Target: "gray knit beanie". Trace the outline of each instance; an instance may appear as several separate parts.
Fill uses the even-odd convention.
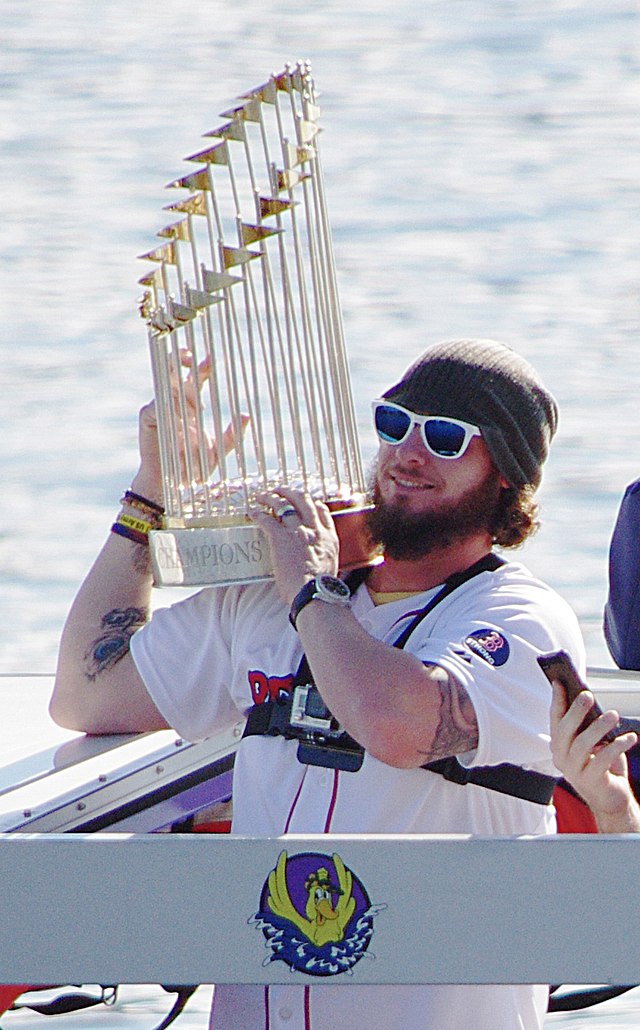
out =
[[[444,342],[427,349],[408,369],[399,383],[387,390],[383,396],[421,414],[434,414],[458,418],[478,426],[496,467],[510,485],[518,487],[527,484],[538,485],[550,442],[556,430],[558,413],[555,400],[544,387],[532,366],[508,347],[495,341],[470,339]]]

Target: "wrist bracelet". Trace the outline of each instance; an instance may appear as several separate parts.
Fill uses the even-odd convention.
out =
[[[118,524],[123,525],[144,535],[147,536],[150,530],[156,528],[153,524],[146,520],[129,515],[125,513],[121,513],[118,517],[116,521]]]
[[[148,546],[149,543],[147,535],[117,521],[112,525],[111,530],[114,534],[118,535],[144,546]]]
[[[126,490],[123,496],[120,500],[120,504],[128,504],[134,507],[153,513],[157,516],[161,516],[165,514],[165,508],[161,505],[138,494],[130,490]]]

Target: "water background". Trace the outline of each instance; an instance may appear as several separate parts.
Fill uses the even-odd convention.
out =
[[[258,84],[287,61],[309,57],[322,98],[322,151],[346,332],[365,458],[373,453],[368,401],[395,378],[424,345],[463,334],[490,336],[510,343],[533,361],[561,402],[561,426],[541,493],[545,527],[523,554],[530,567],[568,597],[580,616],[593,665],[608,662],[600,627],[606,588],[606,552],[620,496],[626,483],[640,473],[638,391],[640,136],[640,12],[631,1],[433,0],[363,0],[359,5],[211,0],[207,3],[47,0],[0,0],[0,385],[2,429],[0,436],[0,670],[51,671],[65,610],[108,529],[136,463],[136,413],[151,391],[145,328],[137,313],[139,254],[155,245],[155,233],[166,221],[164,184],[185,171],[183,160],[240,92]]]
[[[523,554],[530,567],[566,595],[581,617],[592,665],[607,662],[600,626],[606,590],[606,552],[619,498],[626,483],[640,473],[638,391],[640,136],[640,12],[631,0],[549,1],[542,5],[525,0],[405,0],[301,5],[281,0],[198,4],[112,0],[89,4],[67,0],[0,0],[0,341],[1,353],[0,670],[51,671],[61,626],[72,597],[109,527],[136,464],[136,413],[151,391],[145,328],[137,313],[139,254],[155,245],[155,233],[166,221],[164,184],[188,168],[182,161],[240,92],[258,84],[289,60],[311,58],[323,110],[321,143],[347,339],[365,458],[373,453],[368,401],[395,378],[423,346],[446,337],[481,334],[509,342],[535,363],[561,403],[561,425],[541,494],[545,527]]]

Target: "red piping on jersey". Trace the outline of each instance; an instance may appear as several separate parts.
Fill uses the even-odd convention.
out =
[[[339,770],[334,769],[333,786],[331,798],[323,833],[330,833],[330,827],[337,799]]]
[[[334,769],[333,774],[333,786],[323,832],[329,833],[332,819],[337,799],[339,776],[339,770]],[[289,832],[290,825],[304,782],[307,772],[308,767],[305,767],[304,773],[295,796],[291,805],[284,829],[285,834]]]
[[[299,786],[292,803],[287,818],[284,829],[285,834],[289,832],[290,823],[302,789],[307,772],[309,766],[305,766],[303,776],[300,782]]]

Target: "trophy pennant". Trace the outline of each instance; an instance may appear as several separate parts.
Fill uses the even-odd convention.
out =
[[[147,324],[157,414],[165,512],[162,528],[149,534],[156,585],[223,585],[268,579],[272,574],[266,539],[246,514],[256,492],[284,485],[303,489],[329,504],[341,541],[341,566],[346,569],[374,561],[365,527],[365,491],[318,145],[320,112],[308,62],[288,67],[245,95],[222,116],[226,123],[204,135],[217,141],[185,159],[204,166],[170,182],[168,188],[189,190],[189,195],[164,207],[181,217],[156,233],[168,241],[140,256],[155,265],[139,282],[146,288],[139,309]]]

